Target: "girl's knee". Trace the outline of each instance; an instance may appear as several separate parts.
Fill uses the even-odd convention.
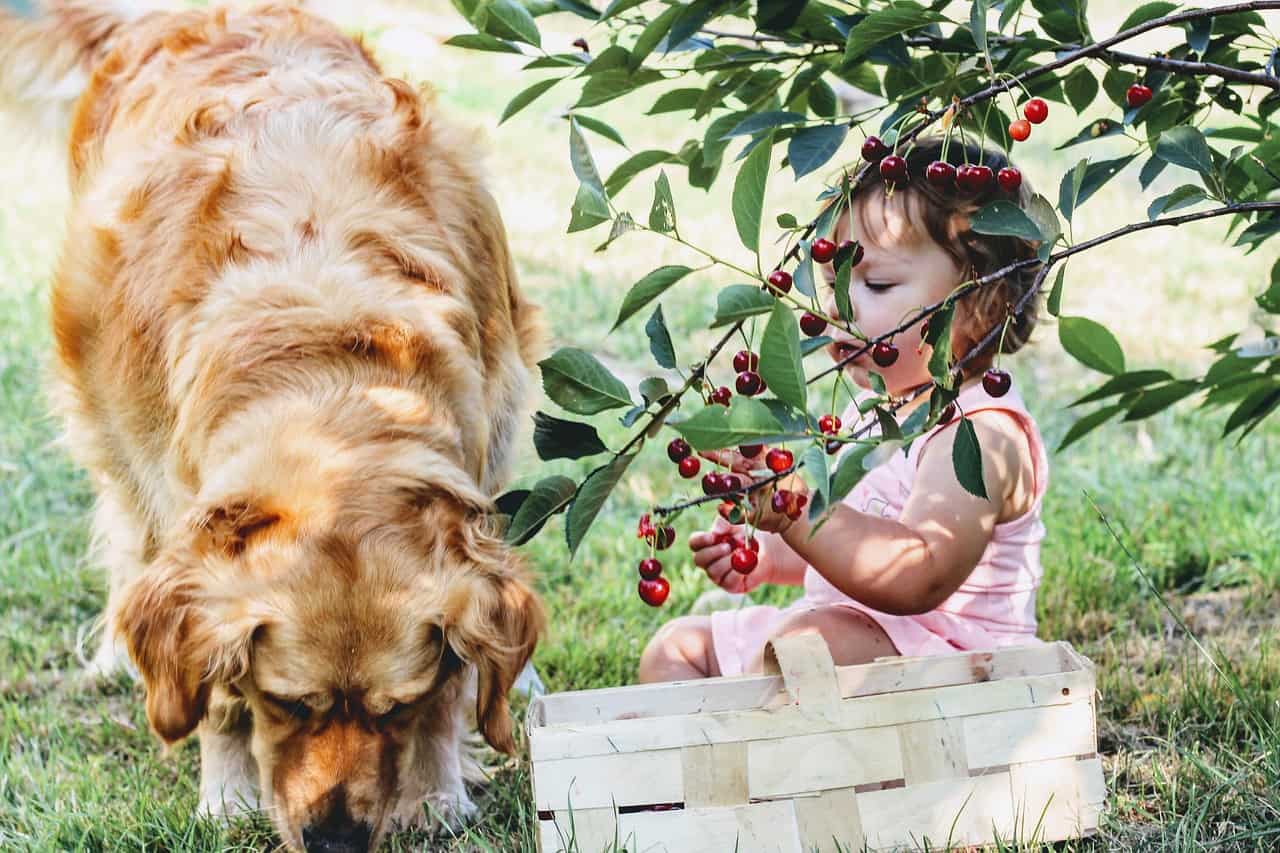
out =
[[[812,633],[819,633],[830,648],[835,664],[846,665],[869,662],[877,657],[895,655],[899,653],[882,627],[869,615],[853,608],[834,606],[820,606],[790,617],[779,627],[774,636],[781,637]]]
[[[665,676],[678,672],[692,676],[696,673],[705,676],[718,674],[713,652],[710,618],[704,615],[686,615],[672,620],[661,626],[649,641],[641,656],[640,671],[641,680],[666,680]]]

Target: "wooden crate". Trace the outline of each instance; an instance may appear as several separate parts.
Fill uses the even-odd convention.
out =
[[[1101,764],[1096,752],[1095,679],[1093,664],[1064,642],[929,657],[885,658],[868,665],[834,667],[825,643],[817,634],[784,638],[766,648],[767,674],[548,694],[532,701],[527,719],[540,852],[622,850],[632,853],[754,853],[920,849],[1011,841],[1058,840],[1093,833],[1106,795]]]

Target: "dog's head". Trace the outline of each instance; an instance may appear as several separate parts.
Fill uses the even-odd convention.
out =
[[[476,723],[490,745],[509,754],[514,748],[506,694],[531,654],[544,624],[543,611],[519,560],[490,529],[481,509],[444,490],[419,491],[383,520],[310,531],[290,522],[289,513],[252,501],[224,501],[191,515],[183,532],[119,599],[114,621],[147,685],[147,717],[158,736],[170,744],[190,734],[207,715],[211,691],[218,684],[250,713],[252,750],[264,802],[286,842],[295,848],[357,850],[376,844],[390,821],[432,794],[433,773],[455,774],[465,668],[473,663],[476,673]],[[457,779],[437,780],[446,788]]]

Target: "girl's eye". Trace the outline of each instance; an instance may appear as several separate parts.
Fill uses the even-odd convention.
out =
[[[873,292],[883,292],[893,287],[895,283],[889,282],[866,282],[866,287]]]

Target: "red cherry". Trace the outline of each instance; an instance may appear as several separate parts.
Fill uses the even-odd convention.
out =
[[[657,529],[656,535],[656,539],[653,543],[656,550],[664,550],[670,547],[674,543],[676,534],[674,527],[665,525]]]
[[[948,189],[954,186],[956,175],[956,169],[950,164],[943,161],[933,161],[927,166],[925,174],[926,178],[931,185],[944,189]]]
[[[1022,176],[1019,170],[1013,167],[1006,167],[999,170],[997,174],[997,180],[1002,189],[1006,192],[1013,194],[1020,188],[1022,181]]]
[[[701,481],[701,485],[705,495],[712,495],[720,493],[724,490],[721,481],[721,474],[716,471],[711,471],[704,475]]]
[[[722,474],[720,478],[720,486],[722,492],[731,492],[739,490],[742,486],[741,478],[735,474]]]
[[[732,362],[735,372],[740,372],[758,369],[759,359],[759,355],[746,350],[741,350],[734,354]]]
[[[835,256],[837,249],[836,244],[831,240],[824,238],[819,238],[812,243],[811,250],[812,259],[817,262],[825,264],[831,261]]]
[[[758,557],[756,553],[744,547],[734,549],[731,555],[731,565],[734,570],[742,574],[749,574],[755,569],[758,563]]]
[[[886,156],[889,152],[889,148],[875,134],[867,137],[862,145],[861,150],[862,157],[869,162],[877,162]]]
[[[992,170],[984,165],[965,164],[957,169],[956,181],[959,188],[967,192],[976,193],[983,191],[988,187],[992,178]]]
[[[733,535],[731,539],[735,548],[744,547],[758,554],[761,546],[756,538],[752,537],[744,541]]]
[[[763,445],[757,444],[752,444],[750,445],[742,445],[738,448],[740,453],[747,458],[755,458],[763,449]]]
[[[992,396],[999,397],[1003,396],[1010,390],[1012,379],[1009,373],[999,368],[991,368],[986,371],[983,377],[983,388]]]
[[[1008,130],[1010,137],[1014,140],[1020,142],[1024,141],[1029,138],[1031,131],[1031,123],[1025,119],[1018,119],[1010,123]]]
[[[678,463],[691,455],[692,449],[688,442],[682,438],[677,437],[670,442],[667,447],[667,452],[670,459],[673,463]]]
[[[774,492],[770,502],[772,511],[779,514],[787,514],[793,502],[793,493],[785,489],[780,489]]]
[[[888,341],[881,341],[876,343],[872,350],[872,359],[879,366],[883,368],[889,367],[895,363],[899,354],[898,348],[892,343]]]
[[[661,606],[669,596],[670,586],[666,578],[657,577],[652,579],[641,578],[638,584],[638,592],[641,599],[647,604],[654,607]]]
[[[794,461],[794,455],[788,450],[775,448],[768,451],[765,461],[768,468],[775,473],[780,473],[790,468]]]
[[[642,578],[649,579],[657,578],[662,573],[662,565],[660,561],[655,558],[647,558],[640,561],[638,569]]]
[[[829,435],[834,435],[838,433],[842,425],[841,419],[837,415],[831,414],[825,414],[818,421],[819,428],[822,433]]]
[[[710,397],[712,402],[720,405],[729,406],[732,395],[732,393],[727,386],[720,386],[711,393]]]
[[[802,331],[809,337],[816,337],[822,334],[828,325],[828,321],[822,317],[806,311],[802,315],[799,321],[799,325]]]
[[[786,293],[790,291],[792,287],[793,280],[791,275],[785,271],[781,270],[774,270],[768,277],[768,282],[775,289],[781,293]]]
[[[849,262],[850,266],[857,266],[863,258],[865,253],[862,245],[852,240],[845,240],[840,244],[839,249],[840,252],[848,251],[852,252]]]
[[[825,444],[825,452],[829,455],[833,455],[837,453],[842,446],[842,442],[837,439],[832,438],[827,440]]]
[[[749,397],[760,393],[763,389],[763,383],[759,374],[751,370],[749,370],[738,373],[735,384],[738,393]]]
[[[700,469],[700,459],[693,455],[679,461],[679,470],[680,476],[686,479],[690,479],[696,476]]]
[[[1134,83],[1126,90],[1126,102],[1130,108],[1138,108],[1150,101],[1153,95],[1153,90],[1144,84]]]
[[[908,177],[908,168],[907,163],[903,157],[896,155],[885,156],[880,162],[879,167],[881,177],[886,181],[897,183],[906,181]]]
[[[589,46],[585,38],[579,37],[572,42],[572,46],[578,47],[582,52],[589,52]]]
[[[1048,108],[1047,104],[1043,99],[1036,97],[1028,101],[1024,107],[1023,112],[1026,119],[1033,124],[1040,124],[1046,120],[1048,113]]]
[[[650,513],[645,513],[640,518],[638,523],[637,534],[637,538],[651,538],[656,534],[656,529],[651,520]]]
[[[942,411],[939,419],[939,423],[944,424],[949,423],[955,415],[956,407],[954,402],[952,402]]]

